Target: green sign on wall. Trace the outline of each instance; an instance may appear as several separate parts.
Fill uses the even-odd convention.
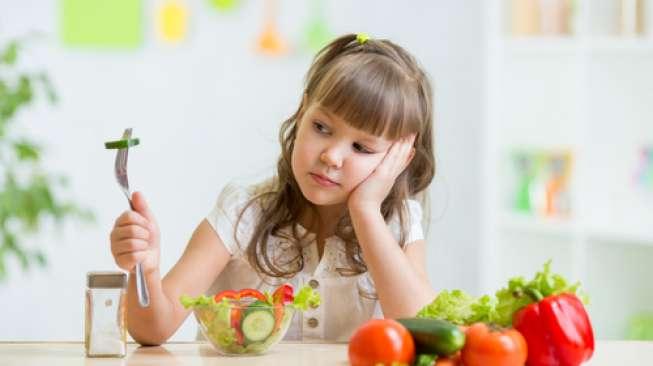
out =
[[[74,46],[111,48],[133,48],[141,45],[143,37],[143,25],[142,0],[60,0],[60,27],[63,44]]]

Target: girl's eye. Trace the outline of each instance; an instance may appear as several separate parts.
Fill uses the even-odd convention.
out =
[[[353,146],[354,150],[361,153],[369,154],[373,153],[372,151],[368,149],[364,146],[358,143],[354,143]]]
[[[316,131],[321,134],[328,134],[329,131],[328,130],[326,126],[319,122],[313,122],[313,125]]]

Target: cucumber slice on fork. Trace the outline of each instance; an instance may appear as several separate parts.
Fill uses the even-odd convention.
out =
[[[105,148],[108,149],[120,149],[127,148],[138,145],[140,141],[139,142],[139,138],[130,138],[128,139],[124,139],[113,141],[111,141],[105,142]]]

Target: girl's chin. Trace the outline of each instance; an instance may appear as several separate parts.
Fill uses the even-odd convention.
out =
[[[305,198],[310,202],[315,205],[324,206],[335,205],[344,203],[347,200],[339,194],[328,192],[321,191],[314,188],[310,187],[306,189],[302,189]]]

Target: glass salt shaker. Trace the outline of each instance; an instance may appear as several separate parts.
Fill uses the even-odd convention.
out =
[[[125,315],[127,280],[127,273],[117,272],[88,272],[87,277],[87,283],[85,301],[85,348],[87,357],[124,357],[126,353],[126,332]]]

